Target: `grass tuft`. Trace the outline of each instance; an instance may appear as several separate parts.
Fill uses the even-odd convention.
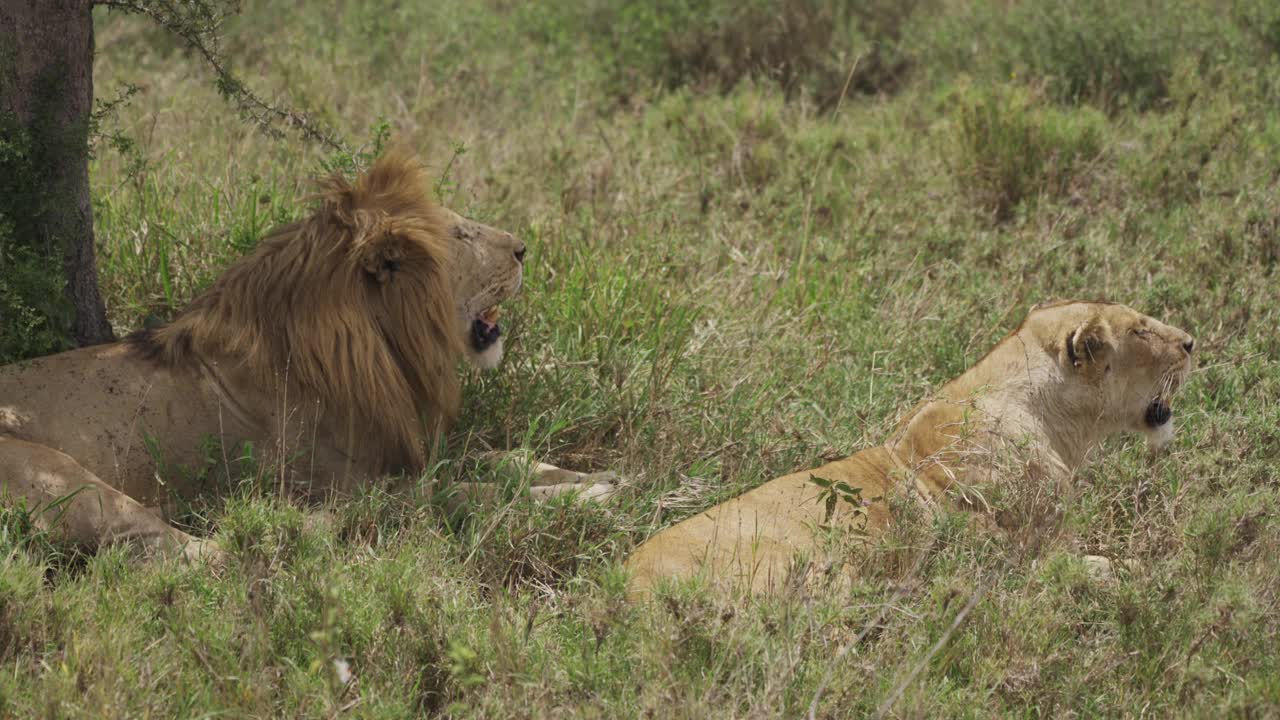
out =
[[[1045,195],[1067,197],[1101,154],[1106,121],[1103,116],[1083,109],[1072,112],[1060,111],[1041,102],[1034,93],[1022,88],[999,87],[963,91],[957,99],[957,135],[954,165],[957,181],[970,192],[979,206],[993,214],[997,220],[1008,220],[1022,204]]]

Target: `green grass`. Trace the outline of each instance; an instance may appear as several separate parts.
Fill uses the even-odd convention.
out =
[[[480,479],[469,452],[522,447],[565,467],[617,470],[631,482],[608,507],[512,501],[450,513],[418,483],[397,494],[378,487],[324,513],[285,504],[251,478],[193,515],[192,527],[216,533],[236,558],[224,572],[134,560],[118,548],[83,557],[32,529],[17,509],[0,518],[0,715],[20,717],[258,716],[461,717],[800,717],[829,673],[818,717],[1152,716],[1267,717],[1280,714],[1280,465],[1280,271],[1280,59],[1275,11],[1266,2],[1080,3],[911,3],[778,3],[778,17],[842,17],[828,29],[779,38],[765,3],[665,2],[643,17],[604,0],[570,8],[488,0],[471,4],[339,3],[292,10],[256,3],[228,28],[226,49],[252,88],[314,110],[355,144],[374,142],[382,122],[427,154],[450,207],[518,233],[530,245],[526,289],[510,307],[508,361],[491,375],[467,371],[466,407],[434,476]],[[864,578],[851,590],[807,590],[751,603],[681,586],[648,606],[627,606],[620,561],[654,531],[772,477],[877,443],[916,401],[979,358],[1035,302],[1055,297],[1114,298],[1195,334],[1201,365],[1178,399],[1180,434],[1169,454],[1149,460],[1135,437],[1109,441],[1071,495],[1048,500],[1061,517],[1034,542],[997,540],[959,515],[932,520],[899,503],[901,522],[890,536],[851,557]],[[126,81],[143,87],[114,123],[136,141],[137,158],[100,149],[92,168],[102,284],[118,330],[169,317],[270,226],[307,212],[308,176],[335,160],[319,148],[258,135],[219,98],[206,69],[141,20],[101,15],[95,84],[104,98]],[[1079,555],[1108,555],[1120,567],[1115,584],[1090,581]]]

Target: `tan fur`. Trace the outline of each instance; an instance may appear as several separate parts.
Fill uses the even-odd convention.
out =
[[[1065,483],[1104,436],[1123,431],[1143,431],[1154,444],[1166,440],[1172,424],[1151,428],[1144,419],[1154,399],[1166,404],[1191,368],[1192,339],[1185,333],[1116,303],[1060,302],[1035,307],[1022,324],[965,373],[943,386],[935,397],[912,409],[885,444],[821,467],[780,477],[660,532],[638,547],[627,561],[632,597],[643,597],[663,581],[700,575],[721,588],[769,591],[782,585],[795,554],[820,552],[820,527],[851,528],[875,536],[892,521],[884,498],[903,489],[927,506],[949,501],[966,507],[965,489],[1009,479],[1002,475],[1013,456],[1021,473],[1039,483]],[[845,483],[861,492],[862,508],[840,499],[830,510],[814,478]]]
[[[374,476],[393,471],[420,472],[426,467],[425,445],[457,413],[459,401],[458,359],[473,356],[466,333],[474,314],[519,290],[524,245],[509,234],[462,218],[434,204],[423,168],[406,151],[393,149],[353,184],[337,176],[324,181],[318,209],[305,219],[269,234],[249,256],[236,261],[168,326],[134,334],[124,343],[83,349],[0,368],[0,486],[6,494],[40,507],[77,488],[89,488],[88,496],[112,498],[112,512],[92,514],[78,498],[71,506],[67,531],[89,544],[128,536],[156,546],[190,541],[144,509],[199,491],[189,471],[208,461],[209,438],[222,446],[222,459],[249,443],[260,460],[278,464],[288,482],[312,494],[344,490]]]
[[[156,331],[137,333],[129,339],[136,349],[170,369],[190,367],[201,359],[227,358],[243,365],[250,380],[265,388],[283,381],[295,397],[318,402],[324,413],[339,413],[361,430],[359,438],[392,465],[418,471],[424,466],[422,420],[433,430],[457,413],[460,383],[454,369],[462,353],[451,282],[445,263],[449,255],[444,215],[431,200],[422,168],[408,155],[388,154],[353,185],[340,176],[327,179],[319,212],[266,236],[252,254],[232,265],[172,323]],[[384,267],[388,261],[400,264],[393,283]]]

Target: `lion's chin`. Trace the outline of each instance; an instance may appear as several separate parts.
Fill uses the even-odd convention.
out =
[[[1144,433],[1146,437],[1148,450],[1153,451],[1159,451],[1166,447],[1174,438],[1174,425],[1172,420],[1156,428],[1147,428]]]
[[[493,341],[483,350],[478,350],[473,347],[467,356],[471,364],[483,370],[491,370],[496,368],[502,361],[504,352],[503,345],[503,339],[499,337]]]
[[[474,318],[470,326],[467,340],[469,358],[474,365],[482,369],[493,369],[500,363],[503,355],[503,344],[502,329],[498,322],[500,311],[497,305],[493,305]]]

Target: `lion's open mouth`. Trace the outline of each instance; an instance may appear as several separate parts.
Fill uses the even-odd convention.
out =
[[[471,340],[474,350],[478,353],[482,353],[494,344],[501,337],[501,329],[498,323],[500,308],[496,304],[484,310],[473,320],[471,328]]]
[[[1143,424],[1149,450],[1156,451],[1166,446],[1172,441],[1174,433],[1173,412],[1171,405],[1171,399],[1181,385],[1190,369],[1190,363],[1184,363],[1179,367],[1168,370],[1162,377],[1143,413]]]
[[[1158,428],[1168,423],[1172,417],[1172,411],[1171,407],[1166,400],[1158,398],[1149,403],[1145,413],[1144,419],[1147,425],[1152,428]]]
[[[1161,379],[1157,392],[1145,410],[1144,419],[1147,426],[1153,429],[1158,429],[1168,424],[1172,418],[1173,413],[1170,402],[1172,398],[1182,383],[1188,368],[1184,367],[1179,369],[1166,372]]]

